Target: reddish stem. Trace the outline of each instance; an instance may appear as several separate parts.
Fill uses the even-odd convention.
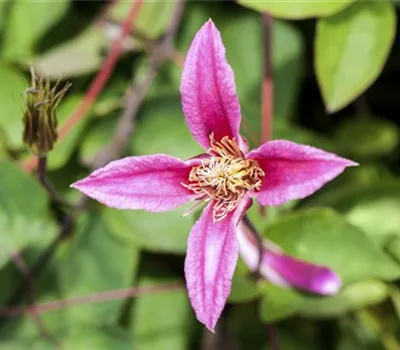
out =
[[[264,48],[265,52],[264,65],[264,75],[262,85],[261,108],[261,144],[262,144],[270,140],[272,136],[273,108],[273,90],[272,67],[272,53],[271,36],[272,18],[270,14],[266,13],[264,15]],[[260,216],[266,216],[266,211],[264,206],[260,206]]]
[[[130,10],[122,25],[120,36],[114,43],[110,50],[108,57],[104,62],[100,70],[92,82],[84,97],[72,114],[58,130],[59,138],[61,140],[80,122],[92,105],[104,87],[115,67],[122,50],[123,43],[125,39],[129,34],[133,24],[139,12],[144,0],[134,0]],[[37,166],[38,162],[37,157],[31,156],[22,163],[23,170],[29,172],[34,170]]]
[[[265,57],[264,74],[262,86],[261,119],[261,143],[267,142],[271,139],[272,133],[273,109],[273,81],[272,76],[271,37],[271,30],[272,18],[270,14],[266,13],[264,16],[264,34],[265,32],[264,41]]]
[[[5,308],[0,308],[0,316],[13,317],[31,313],[40,314],[59,310],[84,304],[104,302],[130,298],[142,295],[145,295],[153,293],[180,290],[185,287],[180,283],[169,283],[167,284],[127,288],[96,293],[81,297],[64,300],[58,300],[41,304],[20,306]]]

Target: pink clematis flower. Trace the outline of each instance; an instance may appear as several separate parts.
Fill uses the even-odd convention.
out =
[[[208,204],[190,232],[185,263],[185,276],[190,299],[198,320],[213,330],[230,293],[232,276],[237,262],[239,250],[237,226],[254,198],[264,205],[279,205],[291,200],[306,197],[340,174],[346,167],[356,165],[355,163],[315,148],[281,140],[268,142],[250,152],[246,141],[239,133],[241,115],[232,70],[225,58],[225,51],[220,34],[210,19],[197,33],[188,52],[184,66],[181,86],[182,104],[187,124],[195,140],[205,149],[206,153],[188,160],[182,160],[163,154],[129,157],[112,162],[72,186],[107,206],[123,209],[140,209],[156,212],[168,211],[192,200]],[[266,255],[267,264],[282,265],[286,272],[280,270],[281,275],[302,274],[290,258],[285,263],[280,256]]]

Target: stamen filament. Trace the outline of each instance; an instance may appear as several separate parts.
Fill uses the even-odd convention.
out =
[[[208,151],[212,158],[202,160],[201,164],[192,168],[188,178],[189,183],[182,183],[183,186],[197,194],[202,194],[198,201],[207,201],[214,200],[213,209],[213,220],[218,221],[222,220],[238,206],[239,202],[243,197],[247,191],[257,191],[261,189],[264,172],[260,167],[256,160],[245,159],[235,140],[228,137],[223,137],[220,141],[216,141],[213,134],[210,137],[210,147]],[[198,203],[184,214],[186,215],[197,207]]]

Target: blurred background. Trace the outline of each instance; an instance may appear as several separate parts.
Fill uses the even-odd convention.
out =
[[[400,350],[400,161],[399,142],[400,50],[397,23],[397,3],[388,0],[298,1],[96,1],[0,1],[0,350],[29,349],[246,350]],[[333,268],[345,283],[338,296],[324,297],[308,294],[292,288],[283,288],[255,278],[240,260],[236,269],[231,295],[214,335],[197,322],[190,306],[182,277],[187,235],[199,212],[182,219],[185,208],[162,214],[111,209],[86,199],[68,186],[102,164],[122,156],[161,153],[186,158],[202,152],[186,128],[180,103],[179,86],[184,56],[196,32],[210,17],[220,30],[235,78],[243,115],[242,130],[253,147],[270,137],[264,128],[272,128],[272,139],[285,139],[322,148],[361,163],[359,167],[350,169],[311,197],[274,208],[266,208],[263,216],[258,205],[253,205],[249,215],[258,230],[293,256]],[[38,162],[22,139],[28,89],[32,87],[30,68],[60,88],[68,81],[73,84],[57,107],[58,141],[47,155],[47,162]],[[263,83],[272,83],[273,90],[262,88]]]

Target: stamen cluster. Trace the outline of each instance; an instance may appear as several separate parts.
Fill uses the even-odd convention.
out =
[[[182,184],[183,186],[200,195],[199,200],[207,201],[214,200],[213,217],[214,221],[219,221],[223,219],[238,206],[240,199],[244,196],[247,191],[259,191],[262,185],[262,179],[265,174],[256,161],[249,159],[245,159],[235,140],[225,137],[217,142],[211,134],[210,139],[209,158],[204,159],[200,165],[193,167],[189,175],[189,184]]]

